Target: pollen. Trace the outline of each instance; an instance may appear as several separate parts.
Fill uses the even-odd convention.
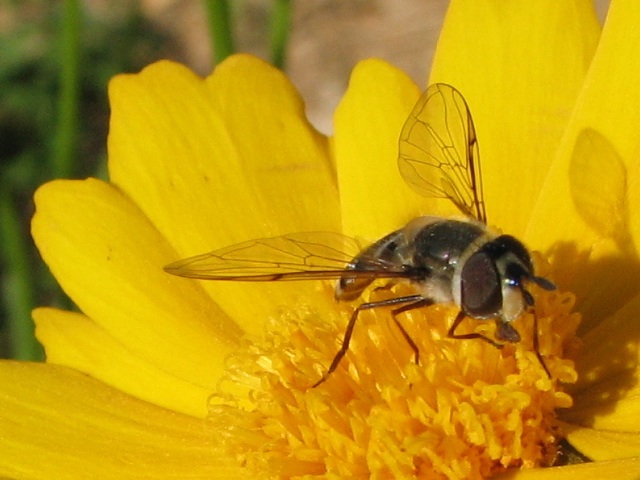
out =
[[[267,335],[259,341],[250,341],[228,360],[226,379],[210,402],[210,418],[214,434],[229,455],[256,477],[389,478],[480,479],[511,469],[551,466],[564,434],[556,412],[573,404],[563,387],[578,380],[572,359],[580,347],[574,334],[581,317],[572,311],[575,299],[571,293],[534,291],[539,334],[539,350],[551,374],[549,378],[533,350],[533,313],[526,314],[512,323],[521,335],[521,342],[499,348],[477,339],[465,340],[448,338],[447,333],[458,312],[454,306],[435,305],[402,313],[397,319],[419,349],[419,364],[414,362],[414,353],[386,308],[370,309],[359,314],[349,350],[335,372],[316,388],[311,387],[322,377],[339,348],[354,305],[336,304],[333,312],[321,314],[302,304],[270,319]],[[491,337],[496,329],[493,322],[464,319],[458,333],[477,332]],[[390,290],[373,290],[371,299],[408,293],[398,286]],[[321,285],[328,295],[332,295],[331,286]]]

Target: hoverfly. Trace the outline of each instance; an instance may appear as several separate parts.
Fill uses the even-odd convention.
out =
[[[510,323],[534,305],[534,299],[527,287],[531,282],[548,291],[556,288],[549,280],[535,275],[531,257],[525,246],[513,236],[495,234],[488,229],[483,193],[476,132],[468,106],[462,95],[453,86],[439,83],[430,86],[421,96],[403,127],[399,141],[398,165],[401,176],[420,195],[449,199],[467,219],[461,220],[430,216],[419,217],[362,250],[354,240],[336,233],[301,233],[249,241],[172,263],[164,268],[170,274],[197,279],[245,281],[277,281],[337,279],[335,298],[339,301],[356,301],[374,280],[382,278],[395,282],[408,282],[415,290],[415,294],[359,304],[352,313],[341,345],[326,373],[314,386],[321,385],[336,368],[348,350],[351,337],[359,313],[364,310],[392,306],[392,316],[414,353],[415,363],[419,362],[419,349],[396,318],[402,312],[438,303],[452,303],[461,308],[447,334],[452,339],[480,339],[500,348],[503,342],[519,342],[520,334]],[[456,329],[465,317],[483,320],[494,319],[496,324],[495,340],[479,333],[456,334]],[[547,375],[551,375],[539,351],[537,319],[534,314],[534,350]]]

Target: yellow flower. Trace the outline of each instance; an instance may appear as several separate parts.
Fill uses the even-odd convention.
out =
[[[430,80],[449,82],[465,94],[474,117],[482,152],[485,194],[490,222],[538,249],[537,266],[560,286],[559,292],[537,292],[542,352],[555,380],[548,379],[531,350],[531,316],[517,320],[524,341],[498,350],[482,342],[445,339],[455,309],[440,305],[408,313],[400,319],[421,353],[419,366],[384,308],[363,313],[356,326],[352,347],[337,371],[316,389],[308,388],[322,375],[336,350],[351,308],[333,302],[330,285],[320,282],[261,284],[198,282],[166,275],[161,266],[177,259],[248,239],[305,231],[337,231],[374,240],[434,206],[408,189],[396,171],[397,135],[421,90],[397,70],[378,60],[360,63],[336,115],[332,143],[308,125],[300,99],[281,73],[248,56],[231,57],[204,81],[178,65],[161,61],[137,75],[116,77],[109,87],[113,112],[109,140],[110,184],[96,180],[51,182],[37,191],[33,235],[45,261],[82,313],[43,308],[34,313],[48,364],[0,362],[0,475],[16,478],[212,478],[321,475],[346,478],[348,472],[381,478],[480,478],[510,469],[551,465],[562,437],[595,462],[547,469],[519,469],[513,478],[636,478],[640,463],[640,404],[637,400],[638,321],[638,215],[632,207],[638,193],[640,41],[633,32],[640,19],[640,6],[630,0],[613,2],[602,37],[588,1],[542,1],[523,7],[490,0],[452,2]],[[581,316],[580,348],[571,338]],[[573,357],[579,380],[573,382]]]

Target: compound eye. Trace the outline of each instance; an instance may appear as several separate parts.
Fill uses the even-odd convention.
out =
[[[493,259],[484,252],[480,251],[470,256],[463,268],[461,274],[461,305],[467,314],[479,318],[495,316],[500,313],[502,305],[502,294],[499,273]]]

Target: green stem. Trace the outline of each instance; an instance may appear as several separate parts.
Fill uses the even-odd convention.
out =
[[[229,2],[225,0],[205,0],[213,52],[215,63],[218,64],[234,52],[234,44],[231,24]]]
[[[11,341],[12,356],[17,359],[24,360],[43,360],[43,349],[34,337],[34,326],[31,316],[31,312],[35,304],[34,280],[29,261],[29,250],[22,234],[20,220],[9,193],[3,190],[0,194],[0,253],[2,261],[6,268],[2,278],[3,286],[2,290],[4,298],[2,300],[5,306],[8,316],[9,337]]]
[[[270,25],[271,57],[273,65],[281,69],[284,67],[289,34],[290,30],[291,16],[291,4],[290,0],[274,0]]]
[[[81,15],[80,0],[64,0],[62,4],[63,8],[62,27],[60,38],[60,94],[58,104],[59,113],[57,130],[54,141],[54,148],[52,160],[52,172],[55,178],[67,178],[73,176],[76,172],[78,125],[78,116],[80,91],[79,70],[81,46],[80,41],[80,19]]]

